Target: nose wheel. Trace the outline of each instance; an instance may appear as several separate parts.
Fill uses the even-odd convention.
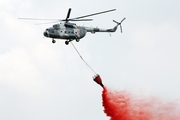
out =
[[[52,43],[56,43],[57,42],[53,39],[52,38]]]
[[[69,41],[65,41],[65,44],[68,45],[69,43]]]

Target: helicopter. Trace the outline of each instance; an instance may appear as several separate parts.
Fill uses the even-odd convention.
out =
[[[61,23],[55,24],[51,27],[46,29],[43,33],[44,36],[48,38],[52,38],[52,43],[56,43],[56,40],[54,39],[61,39],[66,40],[65,43],[67,46],[71,41],[76,40],[76,42],[78,42],[85,36],[87,32],[92,32],[90,33],[95,34],[97,32],[114,32],[116,31],[118,26],[120,26],[121,34],[122,32],[122,28],[121,23],[127,18],[123,18],[120,23],[114,20],[112,21],[116,23],[116,24],[117,25],[112,28],[108,29],[103,29],[96,27],[97,28],[90,27],[78,26],[74,23],[69,22],[72,21],[91,21],[94,19],[81,19],[83,18],[92,16],[109,12],[115,11],[117,9],[106,10],[108,11],[99,12],[92,14],[82,16],[73,18],[70,18],[71,10],[71,8],[69,8],[66,18],[67,19],[44,19],[26,18],[20,18],[18,19],[33,20],[46,20],[59,22]]]

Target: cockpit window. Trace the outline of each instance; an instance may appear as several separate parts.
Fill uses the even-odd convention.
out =
[[[60,27],[60,25],[58,24],[56,24],[52,26],[56,29],[59,29]]]

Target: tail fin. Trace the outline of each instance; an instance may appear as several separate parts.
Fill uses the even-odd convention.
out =
[[[115,22],[117,24],[112,30],[111,28],[111,32],[115,32],[116,31],[118,26],[120,26],[121,34],[122,32],[122,26],[121,25],[122,23],[126,18],[123,18],[121,21],[121,22],[118,22],[114,20],[112,21]]]

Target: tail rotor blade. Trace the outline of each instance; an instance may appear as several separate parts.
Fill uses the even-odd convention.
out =
[[[123,18],[119,24],[120,24],[120,29],[122,34],[122,25],[121,27],[122,22],[127,18]]]
[[[123,18],[120,23],[121,23],[127,18]]]
[[[120,30],[122,34],[122,26],[120,24]]]
[[[118,25],[119,23],[117,21],[113,20],[113,22],[117,23]]]
[[[122,26],[121,25],[122,23],[126,18],[123,18],[121,21],[121,22],[118,22],[114,20],[112,21],[114,22],[118,25],[117,26],[119,25],[120,26],[120,30],[122,34]]]

